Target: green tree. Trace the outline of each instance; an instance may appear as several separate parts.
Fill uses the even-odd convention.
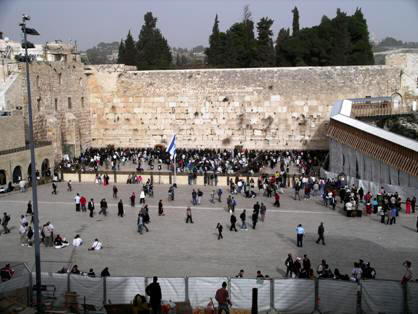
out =
[[[222,45],[221,38],[221,34],[219,31],[219,24],[218,15],[216,15],[215,18],[214,24],[212,29],[212,33],[209,38],[209,46],[210,47],[205,50],[205,54],[207,55],[207,59],[208,65],[216,67],[222,65],[224,62],[223,58],[224,58],[223,54],[225,46],[224,48]]]
[[[356,11],[349,21],[348,25],[348,29],[351,40],[351,45],[349,53],[348,61],[347,63],[351,65],[369,65],[374,64],[374,59],[372,49],[369,38],[369,33],[367,23],[360,8],[357,8]]]
[[[289,60],[288,59],[287,53],[285,49],[287,42],[290,37],[290,31],[289,29],[281,28],[279,32],[276,40],[275,49],[276,63],[275,61],[276,66],[283,67],[287,66],[291,66],[291,64]]]
[[[273,34],[271,28],[274,20],[264,17],[257,24],[257,28],[258,36],[256,44],[256,66],[263,67],[269,67],[275,65],[275,54],[273,44],[272,36]]]
[[[136,47],[138,52],[137,59],[137,67],[142,70],[163,69],[167,69],[171,67],[172,57],[167,41],[162,35],[159,29],[156,28],[157,18],[154,18],[151,12],[147,12],[144,16],[144,24],[141,29]]]
[[[292,30],[292,36],[294,36],[298,34],[300,28],[299,23],[299,16],[298,7],[297,9],[296,5],[292,11],[293,15]]]
[[[120,64],[125,64],[126,60],[125,53],[125,47],[124,42],[125,41],[121,40],[118,51],[118,56],[117,63]]]
[[[124,64],[129,65],[136,65],[138,56],[138,54],[135,43],[130,31],[129,31],[126,39],[124,43]]]

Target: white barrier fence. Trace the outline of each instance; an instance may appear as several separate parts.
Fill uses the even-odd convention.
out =
[[[264,280],[218,277],[187,277],[185,278],[159,278],[163,300],[175,302],[189,301],[192,307],[206,307],[224,281],[228,282],[228,287],[232,303],[234,308],[250,309],[252,304],[252,288],[258,288],[258,307],[259,311],[275,310],[279,312],[294,313],[310,313],[315,309],[328,313],[355,313],[361,310],[366,313],[418,313],[418,283],[412,282],[404,289],[399,282],[380,280],[362,281],[359,285],[349,281],[323,280],[317,280],[318,284],[315,289],[315,280],[291,279],[272,279]],[[92,278],[78,275],[49,273],[42,273],[42,285],[47,285],[55,289],[55,305],[63,305],[65,301],[65,294],[69,291],[77,292],[79,304],[86,303],[101,308],[107,303],[118,304],[130,304],[136,294],[145,295],[145,287],[152,282],[152,277],[120,277]],[[0,295],[22,288],[31,288],[35,281],[35,273],[22,274],[0,284]],[[318,294],[317,305],[314,299]]]

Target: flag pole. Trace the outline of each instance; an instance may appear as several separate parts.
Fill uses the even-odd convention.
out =
[[[176,184],[176,152],[173,156],[174,168],[174,184]]]

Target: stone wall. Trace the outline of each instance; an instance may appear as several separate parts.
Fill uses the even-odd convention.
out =
[[[8,116],[0,116],[0,151],[3,151],[23,147],[25,146],[25,135],[23,125],[23,117],[20,113],[20,115]]]
[[[109,145],[137,147],[151,147],[157,144],[167,143],[173,134],[177,134],[177,147],[197,147],[230,148],[238,145],[255,149],[328,149],[326,133],[331,107],[337,99],[391,95],[401,89],[399,66],[314,67],[292,68],[222,69],[200,70],[159,71],[127,71],[123,68],[112,65],[91,66],[88,78],[89,101],[91,113],[91,145],[97,147]]]
[[[40,63],[35,63],[30,66],[32,98],[34,135],[35,140],[49,140],[53,142],[54,150],[53,160],[62,158],[63,146],[70,147],[72,151],[79,155],[80,150],[90,146],[90,131],[91,127],[90,116],[90,111],[88,102],[87,81],[84,71],[84,65],[78,62],[44,62]],[[23,103],[27,105],[27,98],[25,94]],[[25,105],[24,112],[27,119],[27,109]],[[25,72],[22,67],[22,74]],[[25,79],[22,84],[26,84]]]

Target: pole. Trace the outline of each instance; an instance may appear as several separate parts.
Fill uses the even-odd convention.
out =
[[[173,157],[174,169],[174,184],[176,184],[176,152]]]
[[[35,159],[35,151],[33,135],[32,105],[31,100],[30,79],[28,58],[27,43],[27,39],[25,17],[23,17],[22,29],[24,33],[25,54],[26,72],[27,89],[28,99],[28,108],[29,130],[29,143],[31,155],[32,198],[33,208],[33,227],[35,243],[35,260],[36,282],[37,309],[38,313],[42,313],[41,276],[40,251],[39,224],[38,211],[37,188],[36,168]]]

